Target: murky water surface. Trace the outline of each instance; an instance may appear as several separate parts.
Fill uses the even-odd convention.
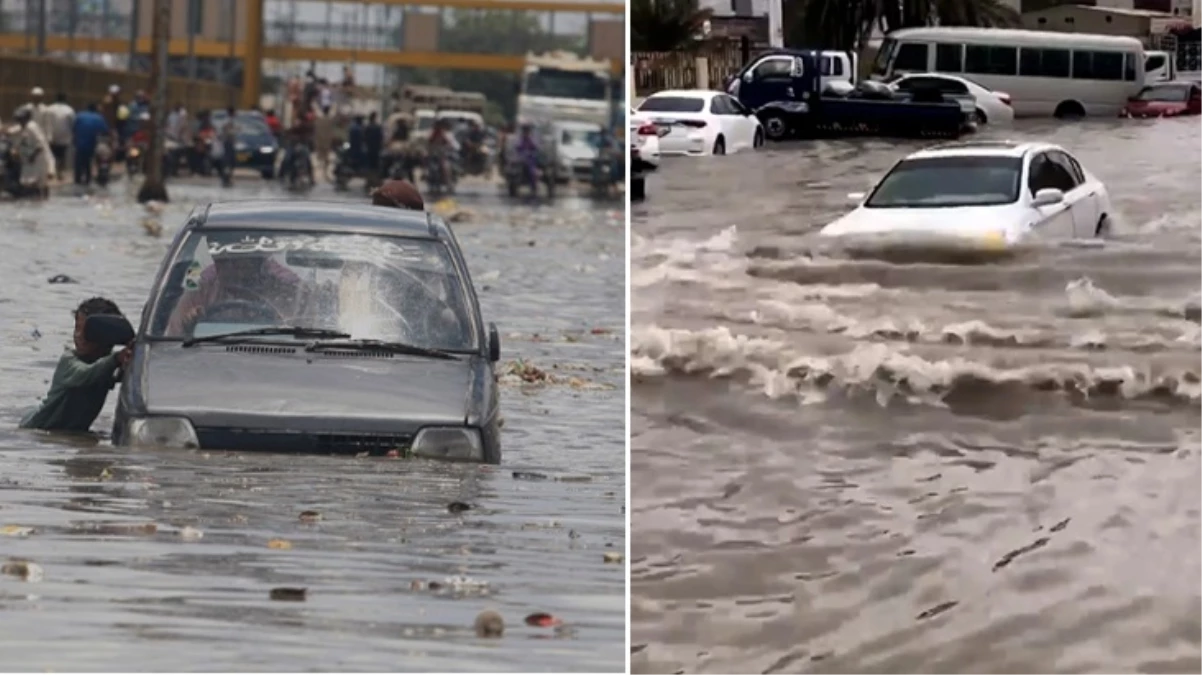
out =
[[[503,368],[520,358],[551,373],[551,381],[530,384],[511,374],[503,377],[503,464],[499,467],[465,467],[399,460],[244,454],[115,450],[106,440],[15,431],[21,413],[38,402],[72,328],[70,312],[84,298],[99,294],[113,298],[131,317],[137,317],[171,237],[195,201],[282,195],[249,178],[231,192],[196,184],[173,187],[161,239],[145,234],[142,211],[118,185],[111,200],[56,199],[45,205],[5,203],[0,305],[0,527],[0,562],[32,560],[41,581],[0,574],[0,660],[9,670],[427,670],[621,671],[626,663],[624,566],[602,562],[606,551],[624,552],[624,232],[621,208],[565,199],[555,207],[509,207],[492,197],[459,198],[474,217],[454,226],[468,259],[485,314],[501,331]],[[503,639],[478,639],[472,621],[490,607],[507,622]],[[546,611],[564,620],[560,629],[526,626],[525,616]],[[276,587],[307,588],[304,602],[270,600]],[[93,428],[108,432],[115,396]],[[302,522],[298,516],[307,509],[322,514],[319,523]],[[450,513],[449,502],[471,503],[468,512]],[[62,273],[79,283],[51,284],[47,280]],[[535,481],[514,478],[514,471],[538,473]],[[314,197],[336,198],[324,185]]]
[[[863,190],[915,145],[874,140],[778,145],[754,155],[667,162],[648,185],[649,200],[633,209],[632,321],[632,668],[638,672],[1198,672],[1201,667],[1199,396],[1200,134],[1197,120],[1026,125],[992,135],[1060,142],[1107,184],[1118,213],[1117,236],[1100,248],[1045,247],[1014,260],[969,265],[858,259],[820,251],[815,231],[847,209],[846,193]]]

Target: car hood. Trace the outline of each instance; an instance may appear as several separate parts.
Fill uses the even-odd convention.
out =
[[[303,421],[303,428],[339,429],[358,422],[366,425],[363,431],[371,431],[374,423],[417,427],[426,424],[465,424],[473,378],[473,359],[440,360],[398,355],[388,358],[321,354],[234,353],[226,349],[280,349],[268,346],[201,345],[187,349],[170,343],[149,346],[140,382],[149,414],[187,416],[198,426],[239,426],[243,428],[276,428],[285,420]]]
[[[872,208],[860,207],[827,225],[819,233],[825,237],[885,237],[912,240],[926,239],[985,240],[996,243],[1000,238],[1007,242],[1013,242],[1021,236],[1023,229],[1015,216],[1012,205],[1001,206],[926,208]]]

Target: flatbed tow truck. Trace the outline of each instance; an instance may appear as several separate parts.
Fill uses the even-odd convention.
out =
[[[727,90],[761,120],[767,137],[772,140],[853,136],[876,136],[942,138],[956,138],[972,128],[973,121],[957,101],[944,99],[937,91],[920,91],[910,95],[894,93],[880,83],[862,83],[849,93],[843,94],[824,89],[821,74],[821,51],[800,49],[779,49],[764,53],[753,59],[739,71]]]

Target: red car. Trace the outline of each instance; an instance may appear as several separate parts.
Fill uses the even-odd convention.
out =
[[[1170,117],[1202,114],[1202,87],[1198,82],[1186,81],[1170,81],[1158,83],[1144,87],[1139,94],[1131,98],[1119,115],[1123,117],[1148,118],[1153,117]]]

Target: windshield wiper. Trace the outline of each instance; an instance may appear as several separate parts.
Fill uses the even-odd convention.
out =
[[[443,359],[456,359],[456,355],[445,351],[398,342],[369,339],[354,339],[350,340],[326,341],[312,342],[305,346],[305,351],[316,351],[326,349],[340,349],[370,351],[374,350],[398,354],[402,354]],[[349,337],[347,336],[330,336],[334,337]]]
[[[206,342],[218,342],[230,339],[261,336],[288,336],[301,338],[333,339],[350,337],[349,334],[335,330],[315,328],[290,326],[275,326],[216,334],[199,337],[195,337],[185,340],[180,344],[183,348]]]

